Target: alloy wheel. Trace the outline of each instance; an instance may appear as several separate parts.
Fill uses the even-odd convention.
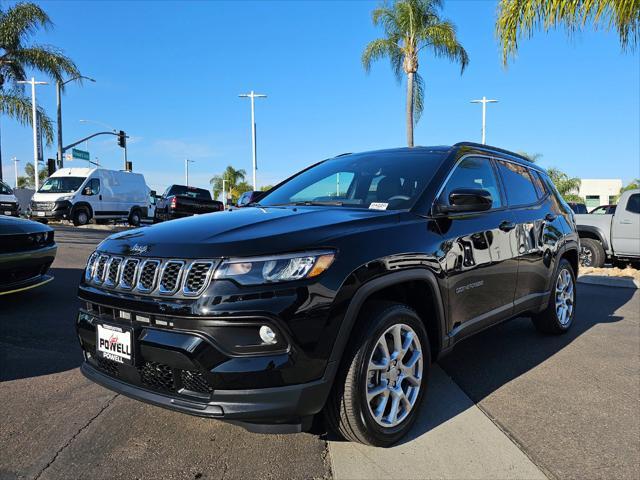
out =
[[[581,266],[590,267],[593,263],[593,253],[591,250],[584,247],[581,247],[580,256],[579,254],[580,260],[580,262]]]
[[[569,271],[565,268],[560,271],[557,279],[556,286],[556,313],[558,320],[563,327],[567,326],[571,320],[574,307],[574,298],[575,292],[573,279]]]
[[[374,420],[383,427],[395,427],[405,420],[415,405],[422,384],[423,364],[423,358],[421,346],[418,336],[412,328],[405,324],[396,324],[387,329],[379,338],[368,361],[366,384],[366,399],[369,410]]]

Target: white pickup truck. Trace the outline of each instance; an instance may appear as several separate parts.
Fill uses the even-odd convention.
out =
[[[635,189],[624,192],[620,198],[614,214],[597,215],[593,214],[584,214],[574,215],[581,244],[580,262],[582,266],[602,267],[608,258],[616,265],[630,263],[640,264],[640,190]]]

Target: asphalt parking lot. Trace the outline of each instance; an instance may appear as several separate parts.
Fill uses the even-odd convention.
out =
[[[53,272],[57,280],[38,290],[0,299],[0,401],[3,406],[0,433],[0,479],[136,478],[390,478],[637,478],[640,470],[640,295],[637,290],[579,285],[578,322],[567,336],[547,337],[537,334],[527,319],[518,319],[490,329],[462,344],[435,369],[425,408],[410,440],[388,451],[370,450],[312,434],[266,436],[249,433],[236,426],[178,414],[130,400],[86,381],[78,369],[81,357],[73,326],[78,304],[75,291],[87,256],[108,232],[56,226],[59,249]]]

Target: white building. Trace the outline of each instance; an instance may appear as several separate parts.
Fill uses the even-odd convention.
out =
[[[589,211],[598,206],[603,205],[607,205],[615,203],[616,197],[620,194],[620,190],[622,187],[622,179],[581,179],[581,185],[579,191],[579,196],[584,198],[587,209]]]

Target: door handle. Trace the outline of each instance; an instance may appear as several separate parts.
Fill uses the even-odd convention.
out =
[[[499,228],[501,230],[505,232],[508,232],[512,230],[516,227],[516,224],[514,222],[508,221],[504,221],[500,223]]]
[[[102,196],[101,193],[99,196],[99,200],[102,200]]]
[[[548,222],[553,222],[557,217],[557,215],[550,213],[549,213],[545,216],[545,220]]]

